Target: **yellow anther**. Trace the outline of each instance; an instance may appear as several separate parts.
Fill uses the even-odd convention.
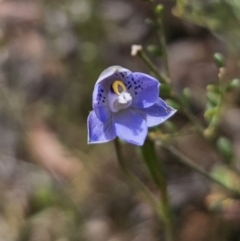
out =
[[[117,80],[113,82],[112,86],[113,92],[117,94],[118,95],[119,95],[123,92],[126,92],[126,87],[122,81],[118,80]]]

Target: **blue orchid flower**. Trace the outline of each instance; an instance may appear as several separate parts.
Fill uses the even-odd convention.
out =
[[[127,142],[137,145],[143,145],[147,135],[148,127],[159,125],[173,115],[177,111],[166,104],[159,96],[159,90],[160,84],[156,79],[146,74],[138,72],[133,72],[120,66],[112,66],[103,71],[99,77],[95,85],[92,98],[93,109],[90,113],[87,120],[88,128],[88,143],[104,143],[112,140],[117,136]]]

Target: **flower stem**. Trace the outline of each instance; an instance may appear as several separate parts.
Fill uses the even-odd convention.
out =
[[[161,146],[163,147],[167,150],[173,155],[177,157],[179,162],[190,168],[208,179],[216,183],[224,188],[232,194],[237,197],[240,197],[240,191],[237,190],[231,187],[230,187],[223,182],[222,182],[213,175],[204,170],[204,169],[195,163],[189,158],[183,154],[177,149],[173,146],[169,146],[163,145]]]
[[[144,161],[153,180],[158,187],[160,191],[161,195],[161,204],[160,202],[161,207],[162,219],[165,225],[166,229],[166,240],[169,241],[173,241],[174,239],[173,224],[172,215],[170,207],[169,198],[167,190],[167,186],[163,171],[163,168],[161,162],[159,162],[156,155],[154,143],[149,139],[148,138],[145,142],[144,146],[142,148],[142,152]]]
[[[161,45],[163,56],[165,67],[166,72],[168,77],[168,84],[170,81],[170,75],[169,64],[167,51],[167,47],[166,40],[164,34],[164,32],[163,23],[161,19],[159,19],[158,22],[158,29],[157,33],[159,37],[159,40]]]
[[[125,174],[131,184],[133,184],[136,189],[141,190],[145,197],[145,198],[147,201],[152,207],[156,212],[159,217],[163,216],[162,215],[161,210],[157,201],[154,197],[149,190],[139,178],[129,169],[127,167],[125,164],[123,155],[122,154],[121,146],[120,142],[118,138],[117,137],[114,141],[115,148],[118,161],[118,162]]]
[[[152,11],[154,13],[155,23],[157,29],[156,30],[159,40],[163,55],[164,65],[167,77],[167,83],[169,83],[171,82],[170,75],[169,63],[168,59],[167,46],[164,32],[164,28],[162,19],[162,15],[163,7],[160,15],[156,12],[156,8],[157,6],[155,1],[154,0],[150,0],[148,1]]]
[[[119,164],[123,170],[123,171],[127,172],[127,168],[124,162],[124,158],[122,154],[120,143],[119,139],[117,138],[115,138],[114,143],[116,152],[117,158]]]
[[[170,80],[159,73],[158,69],[156,67],[148,57],[143,50],[139,50],[137,53],[137,54],[143,61],[153,73],[158,79],[160,81],[161,81],[166,84],[170,82]]]

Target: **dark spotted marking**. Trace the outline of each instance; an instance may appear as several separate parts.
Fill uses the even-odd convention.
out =
[[[98,89],[97,100],[97,104],[104,103],[105,103],[106,99],[106,98],[103,93],[104,93],[104,90],[101,85],[100,87],[99,85]]]

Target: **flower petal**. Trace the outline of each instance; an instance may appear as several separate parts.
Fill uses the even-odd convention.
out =
[[[93,93],[93,108],[96,114],[96,115],[100,121],[105,122],[111,115],[111,113],[108,102],[108,96],[107,92],[103,89],[101,85],[95,85]]]
[[[158,81],[154,78],[146,74],[140,73],[141,72],[137,72],[130,74],[124,79],[124,83],[126,86],[128,91],[131,95],[133,99],[132,106],[135,107],[142,108],[146,108],[152,105],[157,101],[159,94],[159,89],[160,85]]]
[[[89,115],[87,120],[88,130],[88,144],[101,143],[107,142],[113,140],[116,136],[113,125],[112,124],[112,119],[111,117],[105,122],[104,123],[99,120],[96,115],[94,111],[91,111]]]
[[[127,142],[129,142],[136,145],[143,145],[144,142],[147,135],[147,128],[146,121],[139,115],[134,111],[130,109],[125,109],[123,110],[118,112],[113,115],[113,120],[115,128],[116,134],[119,137]]]
[[[108,91],[111,84],[114,80],[121,80],[125,79],[128,75],[132,73],[131,71],[127,69],[120,66],[111,66],[103,71],[100,75],[96,83],[96,85],[99,84],[101,84],[103,88],[107,88],[107,92]]]
[[[153,105],[151,107],[139,109],[134,109],[134,110],[146,120],[148,128],[149,127],[150,127],[158,125],[162,123],[172,116],[176,111],[175,109],[167,105],[166,102],[159,98],[157,102]]]

